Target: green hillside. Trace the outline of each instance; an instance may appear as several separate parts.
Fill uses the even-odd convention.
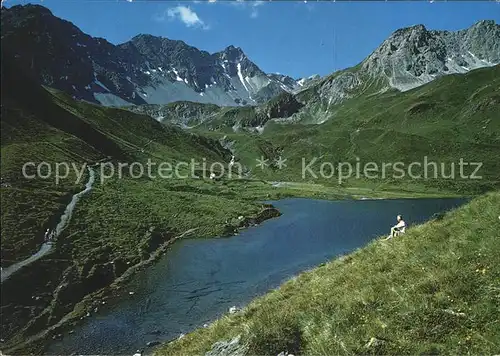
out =
[[[262,134],[254,134],[241,130],[237,132],[222,132],[197,130],[213,137],[224,137],[225,141],[232,143],[236,155],[247,167],[255,168],[255,159],[262,155],[272,161],[280,156],[287,158],[287,169],[252,170],[254,176],[270,180],[302,181],[302,157],[308,162],[317,156],[316,172],[321,162],[350,162],[354,168],[358,158],[361,163],[376,162],[379,166],[384,162],[402,162],[408,165],[413,162],[422,162],[427,156],[428,162],[438,162],[438,170],[444,163],[446,176],[450,174],[451,163],[455,163],[458,176],[458,161],[483,163],[479,180],[441,178],[440,172],[437,179],[393,179],[393,170],[389,168],[386,179],[344,179],[344,185],[370,187],[380,189],[437,190],[467,193],[479,193],[499,186],[500,163],[496,157],[500,156],[500,66],[472,71],[464,75],[453,75],[442,77],[426,85],[407,92],[390,91],[367,95],[356,96],[339,104],[325,108],[321,101],[310,99],[298,113],[286,119],[268,121]],[[337,175],[327,179],[308,175],[306,181],[338,185]],[[311,124],[307,115],[323,117],[323,124]],[[431,167],[428,177],[434,178],[434,172]],[[414,174],[423,173],[417,166]],[[473,169],[469,169],[464,176],[472,173]],[[248,109],[242,108],[240,115]]]
[[[76,175],[72,169],[67,178],[55,183],[54,175],[46,179],[25,179],[21,169],[26,162],[47,162],[55,170],[55,164],[61,162],[74,163],[79,167],[85,162],[91,164],[103,160],[115,162],[144,162],[148,159],[159,162],[165,161],[173,163],[192,159],[225,162],[230,154],[215,141],[187,133],[178,128],[162,125],[149,117],[117,109],[112,109],[73,100],[69,95],[45,89],[29,78],[18,73],[6,55],[2,65],[1,171],[2,181],[2,260],[5,265],[34,253],[43,239],[43,234],[47,228],[55,223],[54,218],[69,201],[70,195],[83,187],[87,176],[75,185]],[[28,173],[33,174],[34,169],[29,167]]]

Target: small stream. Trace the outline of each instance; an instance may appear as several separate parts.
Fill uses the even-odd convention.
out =
[[[47,354],[133,354],[138,348],[150,353],[152,349],[146,347],[147,343],[166,342],[214,320],[227,312],[233,306],[242,307],[256,297],[278,286],[289,278],[303,271],[364,246],[376,237],[388,234],[397,214],[402,214],[411,229],[412,225],[426,221],[435,214],[452,209],[464,203],[465,199],[416,199],[345,201],[324,201],[305,199],[286,199],[272,203],[283,213],[281,217],[266,221],[259,226],[250,228],[231,238],[193,239],[180,240],[154,265],[135,274],[130,282],[124,287],[126,295],[117,302],[103,307],[76,327],[73,333],[64,335],[63,340],[54,340],[46,350]]]
[[[88,167],[89,175],[89,179],[86,184],[84,190],[81,191],[73,195],[71,201],[66,207],[64,212],[61,216],[60,220],[55,229],[52,238],[57,238],[67,226],[70,221],[73,211],[77,203],[82,196],[91,190],[95,180],[95,171],[90,167]],[[14,264],[6,268],[1,270],[1,282],[3,282],[20,269],[30,264],[51,252],[54,243],[53,241],[49,241],[42,244],[38,252],[24,260]]]

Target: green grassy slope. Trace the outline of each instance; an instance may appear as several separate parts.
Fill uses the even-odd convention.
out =
[[[287,158],[287,168],[282,170],[270,169],[263,172],[257,169],[252,170],[254,175],[271,180],[302,180],[301,169],[303,156],[308,163],[313,157],[321,157],[315,167],[317,173],[322,162],[351,162],[354,168],[357,157],[362,164],[372,161],[380,165],[384,162],[394,163],[400,161],[408,165],[412,162],[423,162],[425,156],[431,161],[445,164],[447,175],[450,171],[450,165],[454,161],[458,173],[458,164],[461,158],[466,162],[482,162],[481,180],[453,179],[392,179],[392,170],[388,169],[388,178],[369,181],[361,179],[351,179],[343,183],[351,186],[392,187],[421,190],[436,189],[466,193],[479,193],[499,186],[500,164],[497,158],[500,153],[500,66],[472,71],[464,75],[453,75],[440,78],[426,85],[404,93],[392,91],[354,97],[340,104],[325,108],[318,101],[313,99],[300,111],[299,115],[323,115],[327,120],[321,124],[308,124],[306,120],[285,124],[269,120],[262,135],[241,132],[235,133],[227,132],[219,133],[211,131],[207,133],[213,137],[226,136],[226,141],[233,141],[237,157],[241,157],[243,163],[255,168],[255,158],[263,156],[273,160],[281,155]],[[317,180],[308,176],[306,180],[337,185],[337,176]],[[435,176],[431,167],[429,177]],[[423,172],[416,167],[415,174]]]
[[[156,350],[157,355],[201,354],[210,349],[213,343],[220,340],[229,340],[241,334],[240,344],[246,346],[248,354],[275,355],[283,351],[295,354],[494,354],[500,349],[500,300],[499,295],[500,267],[500,246],[497,240],[500,223],[498,212],[500,193],[496,192],[483,196],[437,220],[409,229],[405,235],[389,241],[378,240],[351,254],[299,275],[272,292],[254,301],[240,313],[224,317],[207,328],[198,330]]]
[[[2,181],[2,259],[4,266],[32,254],[41,242],[45,229],[54,223],[52,218],[68,203],[70,194],[80,190],[87,177],[75,184],[76,174],[72,171],[68,177],[55,184],[54,177],[46,179],[25,179],[22,174],[22,167],[27,162],[47,162],[53,166],[59,162],[75,163],[80,167],[84,162],[93,163],[103,159],[130,162],[136,161],[145,162],[148,157],[156,162],[165,161],[169,162],[188,161],[192,158],[199,160],[206,158],[208,162],[227,160],[229,154],[216,142],[185,132],[178,128],[162,125],[149,117],[124,110],[107,108],[75,101],[67,94],[42,88],[35,81],[16,70],[6,54],[2,63],[1,169]]]
[[[76,175],[73,171],[56,185],[55,177],[27,179],[21,173],[25,162],[48,162],[54,170],[55,163],[66,162],[80,167],[85,163],[92,164],[100,160],[110,160],[115,163],[151,160],[173,162],[190,158],[224,161],[228,153],[216,142],[159,123],[149,117],[122,110],[105,108],[72,100],[68,95],[44,89],[13,66],[6,54],[2,53],[1,172],[2,181],[1,192],[2,207],[1,212],[2,266],[6,267],[31,255],[39,249],[46,229],[55,227],[61,214],[75,192],[82,190],[88,177],[86,172],[81,182],[76,182]],[[88,213],[75,212],[71,225],[58,240],[56,250],[49,257],[21,270],[2,285],[2,338],[8,340],[26,328],[27,323],[35,324],[30,333],[58,321],[82,296],[100,287],[92,281],[83,281],[88,271],[69,282],[65,279],[70,270],[91,260],[95,264],[111,261],[112,257],[123,251],[123,263],[140,260],[145,257],[137,247],[142,243],[149,254],[155,249],[156,245],[146,246],[151,238],[145,234],[158,216],[164,221],[170,221],[171,217],[189,207],[197,219],[207,219],[203,207],[190,208],[193,198],[172,200],[165,189],[146,184],[143,180],[133,181],[126,172],[123,180],[114,179],[107,190],[95,183],[96,194],[89,193],[82,202],[82,209]],[[61,283],[74,288],[71,298],[59,300],[55,289]],[[171,223],[168,230],[160,230],[165,239],[182,226]],[[247,204],[242,212],[258,213],[260,208],[258,204]],[[162,204],[169,207],[152,215],[154,204]],[[226,207],[226,212],[233,206],[227,202]],[[39,296],[37,300],[32,299],[33,294]],[[201,221],[193,219],[194,225]]]
[[[228,153],[223,150],[216,142],[211,142],[205,138],[187,133],[179,128],[169,125],[162,125],[148,116],[134,113],[124,110],[93,105],[80,101],[75,101],[68,95],[61,92],[52,91],[55,95],[57,104],[65,108],[83,121],[88,123],[103,133],[117,144],[126,154],[128,161],[137,160],[144,160],[148,158],[158,161],[168,160],[172,162],[206,158],[209,161],[219,161],[227,157]]]
[[[68,195],[79,190],[82,184],[75,184],[76,175],[72,173],[60,185],[55,185],[53,180],[36,179],[38,180],[25,179],[22,174],[22,168],[25,162],[74,162],[78,164],[85,162],[94,162],[104,157],[103,153],[91,145],[63,130],[64,121],[71,122],[71,116],[54,106],[43,104],[49,96],[43,89],[27,85],[24,91],[20,84],[27,81],[16,81],[9,77],[10,68],[2,61],[2,101],[1,126],[1,167],[2,185],[1,189],[2,211],[1,219],[2,257],[3,266],[31,255],[39,248],[45,229],[56,222],[51,218],[64,209]],[[62,124],[57,128],[39,118],[41,112],[50,121],[60,116]],[[86,127],[81,131],[87,134],[89,127]]]

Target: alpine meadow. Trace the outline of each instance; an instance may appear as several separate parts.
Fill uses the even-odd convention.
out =
[[[243,355],[460,354],[500,354],[500,31],[498,3],[423,2],[335,2],[199,1],[182,3],[133,1],[64,3],[9,0],[1,3],[1,353],[7,355],[98,354],[239,356]],[[300,77],[268,71],[278,60],[304,74]],[[333,42],[335,56],[348,58],[352,66],[325,66]],[[399,7],[412,9],[393,22],[375,18],[383,10],[395,15]],[[251,48],[252,58],[270,58],[258,66],[242,48]],[[308,60],[288,60],[291,42],[298,57]],[[319,25],[336,27],[334,33],[315,31]],[[352,34],[358,16],[367,20]],[[266,32],[274,15],[276,32]],[[232,42],[245,27],[249,35]],[[306,53],[315,41],[322,41],[312,53]],[[418,18],[423,23],[399,27]],[[282,20],[297,28],[281,28]],[[207,43],[199,49],[187,43]],[[381,23],[380,31],[368,31]]]

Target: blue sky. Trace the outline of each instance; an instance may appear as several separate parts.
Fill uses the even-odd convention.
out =
[[[368,55],[396,29],[422,23],[429,29],[459,30],[470,26],[481,19],[492,19],[500,23],[500,3],[492,1],[450,2],[430,1],[384,2],[334,2],[296,1],[250,2],[213,0],[184,2],[174,1],[113,0],[109,1],[44,0],[31,2],[48,7],[56,16],[69,20],[89,35],[102,37],[115,44],[124,42],[141,32],[181,40],[200,49],[215,53],[230,45],[239,46],[265,72],[277,72],[298,78],[315,74],[326,75],[336,70],[356,65]],[[4,0],[4,6],[11,6],[28,2],[17,0]]]

